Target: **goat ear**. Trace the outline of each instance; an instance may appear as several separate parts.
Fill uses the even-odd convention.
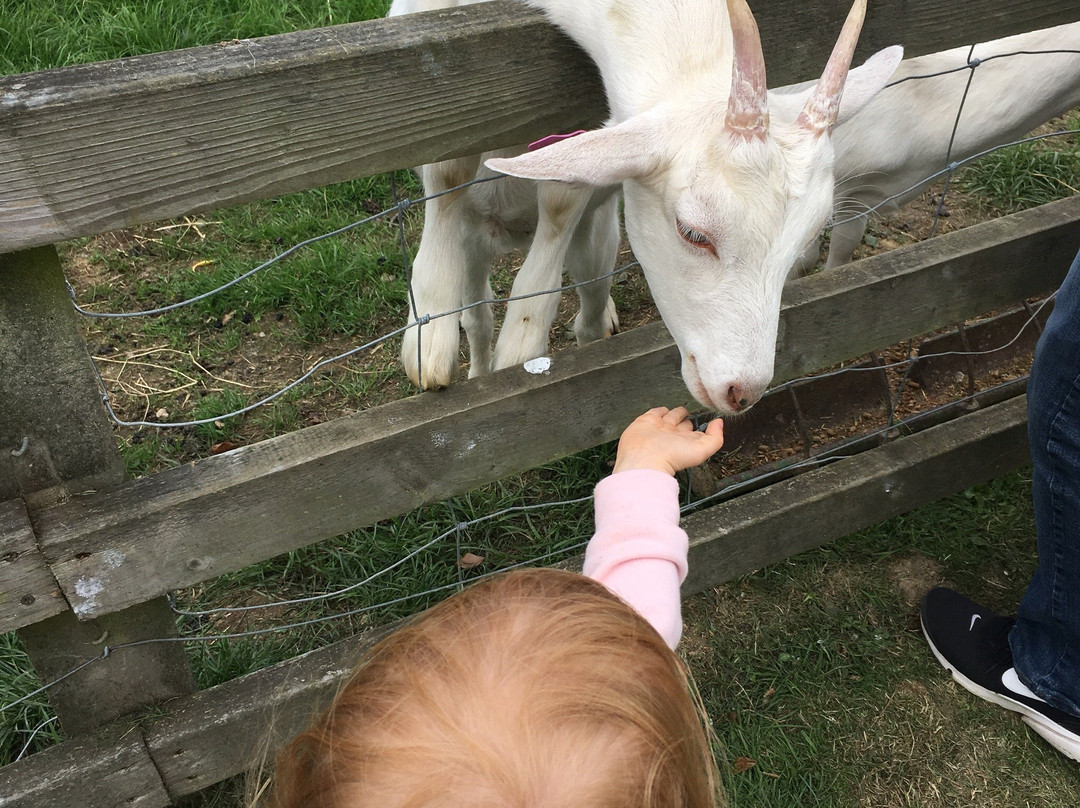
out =
[[[837,124],[842,124],[853,116],[880,92],[896,70],[903,56],[903,47],[896,45],[879,51],[860,66],[849,70],[840,101]],[[786,110],[790,120],[804,106],[816,87],[816,81],[811,80],[770,90],[770,106],[778,110]]]
[[[864,64],[849,71],[841,98],[837,120],[837,126],[852,117],[880,92],[896,70],[903,57],[903,46],[896,45],[884,49],[871,56]]]
[[[642,114],[617,125],[587,132],[512,158],[491,158],[484,163],[490,170],[517,177],[535,180],[552,180],[593,187],[601,187],[617,184],[628,178],[639,177],[652,171],[660,163],[662,138],[659,125]]]

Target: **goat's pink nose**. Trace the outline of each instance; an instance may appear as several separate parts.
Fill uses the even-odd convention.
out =
[[[738,412],[746,408],[756,400],[740,385],[734,384],[728,388],[726,396],[726,403],[732,412]]]

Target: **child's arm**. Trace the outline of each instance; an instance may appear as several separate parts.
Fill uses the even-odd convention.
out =
[[[583,573],[603,583],[645,617],[674,649],[682,630],[679,585],[686,578],[688,538],[679,525],[678,485],[673,476],[676,471],[701,463],[723,446],[723,421],[715,418],[704,432],[695,431],[685,408],[656,408],[639,417],[622,433],[613,474],[599,483],[595,493],[596,532],[587,549]]]

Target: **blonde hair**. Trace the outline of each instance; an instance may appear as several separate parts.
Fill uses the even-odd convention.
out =
[[[529,808],[539,806],[711,808],[721,802],[701,703],[693,695],[684,664],[642,617],[595,581],[571,572],[536,568],[494,576],[440,603],[373,647],[321,718],[277,754],[271,808]]]

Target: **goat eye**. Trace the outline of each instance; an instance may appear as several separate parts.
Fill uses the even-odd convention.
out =
[[[698,248],[707,250],[715,255],[716,251],[714,246],[706,235],[687,226],[680,221],[676,219],[676,225],[679,235],[689,244]]]

